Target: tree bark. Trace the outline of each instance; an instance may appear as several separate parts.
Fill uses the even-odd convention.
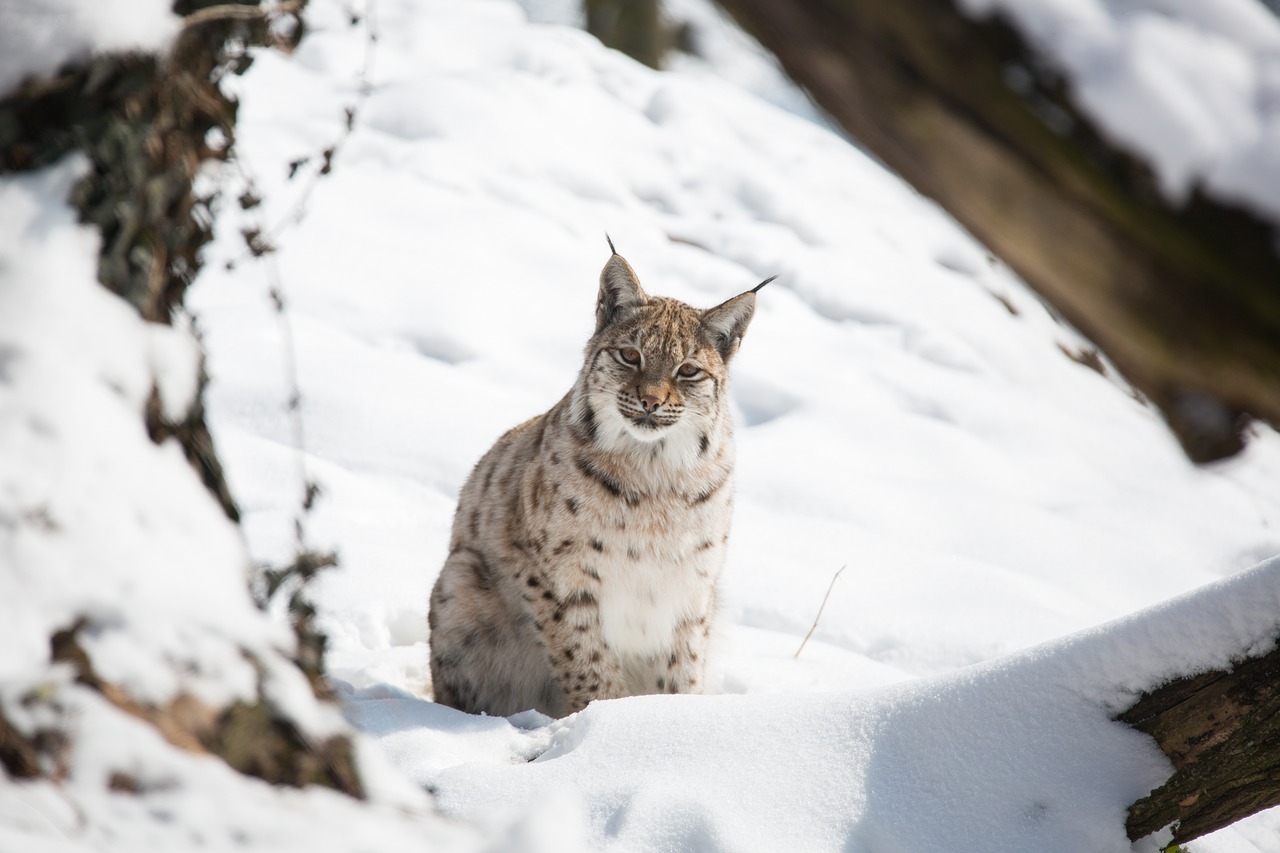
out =
[[[651,68],[661,68],[665,54],[672,45],[675,37],[663,17],[659,0],[583,0],[587,31],[607,46],[623,52]]]
[[[944,207],[1105,352],[1127,379],[1159,407],[1190,458],[1205,463],[1241,450],[1247,414],[1280,425],[1280,257],[1276,253],[1277,224],[1197,192],[1180,207],[1160,195],[1150,166],[1109,142],[1073,104],[1069,88],[1012,26],[1000,19],[974,20],[962,15],[951,0],[720,0],[722,6],[778,57],[786,72],[849,132],[902,177]]]
[[[1182,844],[1271,806],[1280,805],[1280,647],[1268,654],[1245,661],[1229,671],[1216,671],[1179,679],[1148,693],[1117,719],[1153,736],[1176,770],[1166,782],[1130,807],[1126,827],[1130,839],[1135,841],[1173,823],[1172,843]]]

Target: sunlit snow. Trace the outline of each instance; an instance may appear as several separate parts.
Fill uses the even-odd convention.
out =
[[[942,213],[822,124],[766,58],[709,6],[685,0],[709,53],[656,73],[606,49],[572,26],[532,22],[515,2],[389,0],[354,7],[312,0],[308,36],[293,56],[263,52],[245,77],[226,81],[239,98],[238,163],[210,171],[226,187],[216,240],[176,330],[150,328],[92,281],[96,241],[62,202],[77,163],[0,182],[0,435],[18,453],[0,474],[0,701],[11,720],[39,681],[77,714],[75,764],[68,780],[0,783],[0,849],[1125,851],[1124,808],[1169,774],[1147,737],[1108,721],[1146,685],[1270,643],[1280,614],[1280,435],[1260,427],[1242,457],[1207,469],[1187,462],[1158,416],[1121,381],[1069,359],[1090,347]],[[738,508],[723,582],[713,695],[639,697],[596,704],[567,719],[473,717],[430,703],[426,599],[442,562],[457,492],[475,461],[502,432],[553,404],[569,388],[591,326],[607,231],[650,291],[704,307],[773,275],[734,367]],[[316,511],[302,519],[307,545],[336,549],[341,565],[321,576],[313,590],[345,719],[363,733],[357,745],[373,799],[274,789],[167,744],[43,659],[47,632],[88,607],[113,627],[94,651],[114,676],[146,696],[171,696],[176,659],[189,688],[224,701],[250,688],[226,655],[237,644],[271,655],[288,644],[281,622],[258,614],[238,584],[247,563],[289,559],[306,477],[322,488]],[[179,412],[191,401],[191,321],[209,357],[208,417],[244,518],[245,545],[171,446],[154,446],[140,426],[151,384]],[[1192,845],[1197,853],[1280,852],[1280,817],[1265,814]],[[66,536],[25,532],[37,487]],[[250,258],[242,228],[259,229],[277,250]],[[108,791],[110,773],[125,769],[144,784],[139,792]],[[846,566],[804,651],[794,656],[840,566]],[[530,3],[541,22],[570,17],[572,4]],[[294,711],[314,727],[342,725],[302,700]],[[302,431],[287,408],[296,361]],[[244,211],[234,202],[249,181],[264,204]],[[103,549],[96,538],[105,528],[123,538]],[[279,287],[287,308],[277,313],[268,292]]]

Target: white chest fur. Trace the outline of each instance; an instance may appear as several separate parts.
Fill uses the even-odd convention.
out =
[[[673,640],[680,625],[710,618],[714,600],[714,586],[723,556],[722,548],[697,550],[698,544],[707,531],[695,534],[692,530],[688,536],[677,536],[642,547],[618,537],[616,541],[606,541],[597,567],[601,578],[598,599],[603,638],[620,661],[632,689],[638,692],[652,692],[654,685],[650,683],[655,663],[664,664],[674,651]]]

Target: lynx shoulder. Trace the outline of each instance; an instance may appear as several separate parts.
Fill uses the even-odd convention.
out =
[[[728,366],[754,313],[757,287],[711,309],[698,310],[674,299],[646,295],[629,263],[614,252],[601,273],[594,333],[586,345],[584,363],[570,392],[548,411],[508,432],[479,461],[460,494],[447,559],[432,592],[429,612],[431,668],[436,701],[470,712],[504,715],[532,708],[557,717],[580,709],[593,699],[652,693],[700,692],[731,517],[734,450],[727,392]]]

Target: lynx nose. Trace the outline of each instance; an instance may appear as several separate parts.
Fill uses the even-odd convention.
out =
[[[650,395],[641,396],[640,401],[646,413],[652,413],[661,405],[661,401],[656,396]]]

